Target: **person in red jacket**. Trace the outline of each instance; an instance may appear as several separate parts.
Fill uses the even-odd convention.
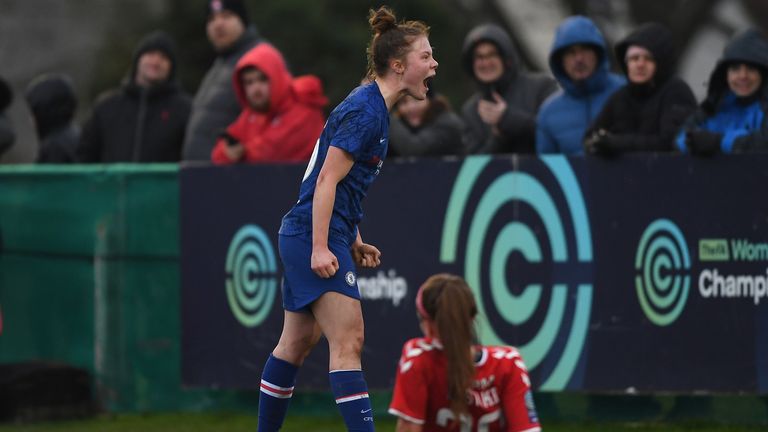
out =
[[[309,160],[324,125],[324,115],[322,109],[327,103],[320,80],[316,76],[308,75],[293,78],[287,68],[283,57],[277,49],[269,44],[264,43],[258,45],[243,56],[236,66],[233,76],[235,91],[243,110],[237,119],[220,136],[212,152],[212,161],[217,164],[231,164],[241,162],[292,162]]]

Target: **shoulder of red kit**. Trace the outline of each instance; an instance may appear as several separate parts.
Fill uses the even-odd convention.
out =
[[[521,355],[517,348],[510,346],[506,346],[501,345],[497,346],[483,346],[488,352],[490,357],[501,360],[505,359],[509,360],[516,359],[522,359]]]
[[[427,338],[422,337],[420,338],[414,338],[409,340],[404,344],[403,349],[403,356],[407,358],[417,357],[423,354],[423,353],[432,351],[441,347],[437,341]]]

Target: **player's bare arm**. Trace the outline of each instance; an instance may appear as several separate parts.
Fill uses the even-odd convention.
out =
[[[333,276],[339,268],[337,257],[328,249],[328,233],[331,216],[334,205],[337,185],[349,172],[354,163],[352,155],[345,151],[330,145],[327,155],[317,179],[313,201],[312,214],[312,240],[313,246],[311,258],[311,268],[319,277],[328,278]]]

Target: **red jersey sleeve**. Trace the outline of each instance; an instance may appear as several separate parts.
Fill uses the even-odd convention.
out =
[[[389,409],[389,413],[417,424],[424,424],[427,416],[428,388],[423,364],[419,361],[424,359],[419,357],[424,352],[416,344],[417,339],[412,339],[404,345],[398,366],[392,400]]]
[[[504,416],[507,424],[505,431],[510,432],[533,432],[541,430],[535,407],[528,373],[522,358],[517,350],[510,347],[508,351],[504,353],[506,370],[504,384],[502,390],[502,398]]]

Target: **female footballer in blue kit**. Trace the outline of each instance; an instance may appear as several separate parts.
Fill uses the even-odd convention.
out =
[[[285,216],[280,229],[279,248],[285,276],[283,286],[284,325],[280,339],[265,365],[261,382],[258,431],[277,431],[282,425],[293,390],[297,371],[322,334],[328,339],[330,353],[329,374],[331,389],[349,431],[374,431],[372,410],[361,366],[361,354],[364,326],[354,265],[371,268],[379,265],[381,252],[375,247],[364,243],[357,227],[362,218],[361,201],[380,170],[387,151],[389,111],[405,94],[425,100],[429,81],[435,74],[437,66],[428,38],[429,27],[418,21],[397,22],[393,12],[385,6],[368,14],[373,34],[368,51],[370,83],[358,87],[331,113],[317,144],[301,185],[299,201]]]

